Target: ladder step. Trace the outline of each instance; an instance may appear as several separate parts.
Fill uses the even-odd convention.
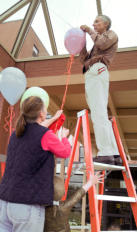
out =
[[[125,167],[123,166],[118,166],[114,165],[106,164],[95,162],[94,163],[94,169],[99,171],[106,170],[116,171],[119,170],[125,170]],[[62,165],[58,164],[56,166],[56,172],[59,173],[60,173],[61,166]],[[79,170],[77,170],[76,169],[75,174],[83,174],[83,171]],[[65,167],[65,173],[67,173],[67,167]],[[83,162],[83,168],[85,168],[85,164]],[[81,168],[82,170],[82,167]]]
[[[117,196],[107,195],[97,195],[97,199],[100,200],[112,201],[127,202],[136,202],[136,198],[132,197]]]
[[[90,232],[91,227],[89,223],[88,225],[82,226],[83,225],[79,226],[70,226],[70,229],[79,230],[84,229],[88,229]],[[130,232],[128,231],[133,232],[137,232],[136,230],[125,230],[127,231],[123,230],[119,230],[121,231],[117,231],[115,232],[121,232],[122,231],[123,232]],[[99,231],[102,232],[113,232],[111,231]]]
[[[102,163],[94,162],[94,169],[97,170],[125,170],[125,167],[124,166],[120,166],[107,164]]]
[[[89,225],[84,225],[86,226],[79,225],[81,226],[70,226],[70,229],[78,230],[85,229],[90,229],[91,226]]]

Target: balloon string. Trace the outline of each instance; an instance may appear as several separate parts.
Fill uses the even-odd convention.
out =
[[[61,16],[58,14],[50,7],[50,11],[51,11],[59,18],[67,25],[71,28],[75,27],[73,26]]]
[[[5,123],[3,127],[7,133],[9,130],[8,142],[10,137],[11,136],[12,132],[14,129],[13,127],[12,129],[12,122],[15,116],[14,107],[13,106],[9,106],[8,109],[8,114],[5,118],[4,121],[5,119]],[[5,162],[1,162],[1,174],[3,177],[5,169],[6,165]]]
[[[4,128],[7,133],[9,130],[9,136],[11,136],[11,134],[14,129],[13,127],[12,129],[12,122],[15,116],[14,107],[13,106],[9,106],[8,109],[8,114],[5,118],[5,123],[3,128]]]
[[[67,77],[65,90],[62,102],[61,109],[62,110],[64,106],[66,98],[66,96],[67,92],[70,79],[71,74],[71,70],[74,59],[74,55],[71,55],[69,61],[68,59],[67,68]]]
[[[63,97],[62,103],[61,105],[61,109],[62,111],[65,103],[67,92],[70,79],[71,73],[72,63],[73,65],[74,59],[74,55],[71,55],[67,63],[67,73],[66,71],[67,75],[67,79],[66,82],[65,91]],[[55,129],[54,131],[56,134],[59,119],[58,119],[56,123]]]
[[[8,114],[5,118],[4,121],[5,119],[5,123],[3,127],[7,133],[9,129],[9,124],[10,112],[10,108],[8,106]]]
[[[12,122],[15,116],[14,107],[12,106],[10,106],[10,118],[9,122],[10,120],[9,126],[10,124],[9,131],[10,132],[9,134],[11,137],[12,131],[15,129],[13,128],[12,127]]]

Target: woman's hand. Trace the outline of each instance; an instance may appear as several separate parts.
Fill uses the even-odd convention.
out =
[[[63,112],[63,110],[58,110],[53,117],[55,121],[60,117]]]
[[[58,110],[53,117],[49,119],[45,119],[41,124],[43,126],[48,127],[60,117],[63,112],[63,110]]]
[[[67,137],[69,134],[69,129],[67,129],[63,127],[61,135],[62,138]]]
[[[90,177],[89,181],[92,182],[92,185],[99,183],[103,183],[102,182],[104,178],[104,176],[102,173],[101,175],[99,171],[97,172],[96,173],[93,177],[90,172]]]
[[[83,188],[85,191],[86,192],[94,185],[98,183],[102,183],[103,179],[104,179],[104,175],[102,174],[99,173],[101,172],[98,172],[93,176],[90,171],[90,176],[88,181],[87,182],[83,187]]]

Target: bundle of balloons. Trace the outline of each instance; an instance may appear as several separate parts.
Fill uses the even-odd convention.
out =
[[[64,44],[66,48],[71,55],[75,55],[79,54],[83,47],[85,46],[86,42],[86,33],[82,30],[79,28],[73,28],[69,30],[68,30],[65,35],[64,42]]]

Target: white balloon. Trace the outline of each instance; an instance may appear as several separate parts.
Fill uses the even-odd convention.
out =
[[[11,106],[12,105],[16,104],[25,90],[26,88],[27,83],[25,74],[19,69],[14,67],[9,67],[2,70],[0,80],[0,89],[3,96],[8,102]]]

